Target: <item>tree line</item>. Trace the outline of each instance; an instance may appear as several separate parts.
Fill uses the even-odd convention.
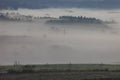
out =
[[[60,16],[59,19],[48,20],[47,23],[91,23],[98,24],[99,22],[99,24],[103,23],[103,21],[99,19],[90,17],[82,16]]]

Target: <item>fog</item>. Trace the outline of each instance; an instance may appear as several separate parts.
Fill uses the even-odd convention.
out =
[[[116,64],[120,63],[120,13],[119,15],[120,10],[110,10],[80,9],[74,8],[70,9],[66,8],[67,9],[55,9],[52,8],[48,9],[32,10],[28,9],[8,10],[4,10],[0,11],[4,13],[5,12],[14,13],[12,12],[19,13],[25,15],[29,15],[42,17],[46,16],[51,17],[58,17],[64,15],[80,16],[95,17],[101,19],[105,21],[108,20],[113,20],[117,22],[115,24],[99,25],[74,25],[59,25],[55,24],[55,25],[46,24],[45,25],[44,20],[30,22],[14,21],[0,21],[0,65],[13,64],[14,64],[15,61],[19,61],[21,65],[22,64],[47,64],[45,63],[52,64],[66,64],[70,63],[77,64],[87,63],[92,64],[100,63],[111,64]]]

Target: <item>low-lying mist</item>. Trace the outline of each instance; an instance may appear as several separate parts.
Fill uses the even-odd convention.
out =
[[[70,25],[56,25],[58,24],[53,25],[45,24],[44,20],[30,22],[14,21],[0,21],[0,63],[1,65],[8,64],[14,64],[15,61],[19,61],[21,65],[22,64],[47,64],[45,63],[54,64],[61,64],[68,63],[70,62],[75,64],[78,63],[103,63],[110,64],[119,63],[120,61],[120,16],[119,12],[120,10],[96,10],[82,9],[78,9],[72,8],[74,9],[51,9],[31,10],[27,9],[9,10],[3,10],[0,12],[19,13],[25,15],[39,16],[42,17],[47,16],[54,17],[58,17],[64,15],[84,16],[93,17],[99,18],[103,20],[115,20],[116,22],[115,24],[97,25],[82,25],[78,24]]]

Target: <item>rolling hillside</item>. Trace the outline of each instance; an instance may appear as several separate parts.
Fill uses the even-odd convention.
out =
[[[120,8],[120,0],[0,0],[0,8],[3,9],[11,9],[26,8],[34,9],[47,8],[72,8],[70,7],[79,8],[92,8],[107,9],[111,9]]]

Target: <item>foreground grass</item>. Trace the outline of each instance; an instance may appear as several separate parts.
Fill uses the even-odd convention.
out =
[[[101,71],[97,72],[99,71],[93,71],[95,72],[91,71],[92,72],[88,71],[78,71],[80,72],[72,71],[59,71],[61,72],[51,71],[53,72],[41,71],[43,72],[31,73],[21,73],[17,74],[19,73],[15,74],[17,73],[8,74],[4,74],[0,75],[0,80],[120,80],[120,72]]]
[[[120,80],[120,65],[114,65],[98,64],[47,64],[43,65],[21,65],[5,66],[1,66],[0,69],[1,71],[5,70],[9,72],[5,74],[0,74],[0,80]]]
[[[36,70],[41,70],[45,69],[50,70],[52,69],[53,71],[53,69],[58,70],[69,70],[67,69],[74,70],[115,70],[120,71],[120,65],[116,65],[104,64],[44,64],[42,65],[14,65],[0,66],[0,70],[5,69],[3,70],[14,69],[18,69],[18,70],[26,66],[29,67],[31,67],[31,69],[35,70],[38,71]]]

